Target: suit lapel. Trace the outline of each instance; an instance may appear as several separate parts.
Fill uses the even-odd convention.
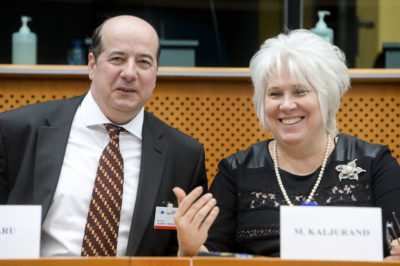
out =
[[[128,243],[128,250],[130,256],[136,254],[138,247],[143,237],[144,232],[155,210],[155,204],[168,152],[168,146],[164,139],[163,133],[161,132],[156,120],[146,112],[145,113],[142,135],[143,139],[142,146],[141,165],[137,195]]]
[[[41,126],[38,128],[38,132],[35,161],[34,178],[34,182],[33,186],[34,196],[33,194],[35,204],[42,204],[42,221],[47,214],[51,201],[55,192],[62,166],[68,140],[73,119],[77,109],[85,95],[73,98],[60,103],[60,106],[55,111],[51,113],[47,119],[47,125]]]

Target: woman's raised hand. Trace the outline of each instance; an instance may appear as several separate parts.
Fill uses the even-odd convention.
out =
[[[216,201],[210,193],[207,193],[202,196],[201,195],[203,191],[202,187],[198,187],[192,190],[188,195],[179,187],[175,187],[173,191],[178,200],[178,209],[174,216],[174,220],[176,225],[179,247],[178,256],[195,256],[207,239],[209,229],[219,213],[219,209],[216,205]]]

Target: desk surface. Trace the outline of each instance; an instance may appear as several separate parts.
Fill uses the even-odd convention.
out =
[[[159,67],[158,74],[158,78],[167,77],[197,77],[220,78],[250,78],[250,72],[248,68],[235,68],[213,67]],[[22,65],[0,64],[0,75],[58,75],[79,77],[79,76],[87,78],[88,72],[88,66],[54,65]],[[393,79],[400,80],[400,69],[349,69],[351,80],[358,79],[369,79],[367,80],[376,79]]]
[[[240,266],[244,265],[249,266],[329,266],[359,266],[364,265],[369,266],[400,265],[400,261],[398,262],[385,261],[379,262],[343,261],[319,261],[297,260],[282,260],[278,258],[233,258],[211,257],[185,257],[181,258],[171,257],[122,257],[120,258],[52,258],[30,259],[8,260],[0,260],[0,265],[5,266],[65,266],[69,265],[78,266]]]

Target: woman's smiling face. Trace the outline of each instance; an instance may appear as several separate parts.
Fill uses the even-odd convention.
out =
[[[265,113],[266,125],[278,142],[289,144],[297,144],[302,142],[307,143],[315,139],[319,139],[326,134],[326,130],[323,121],[317,93],[307,85],[301,83],[298,79],[291,77],[286,68],[282,68],[281,74],[274,74],[269,77],[265,94]]]

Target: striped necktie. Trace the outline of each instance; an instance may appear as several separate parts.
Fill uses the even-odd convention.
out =
[[[110,137],[110,141],[103,151],[100,158],[90,204],[82,247],[81,256],[116,256],[118,232],[120,221],[120,215],[122,202],[123,186],[124,179],[123,160],[119,146],[119,135],[123,128],[110,124],[104,125],[108,132]]]

